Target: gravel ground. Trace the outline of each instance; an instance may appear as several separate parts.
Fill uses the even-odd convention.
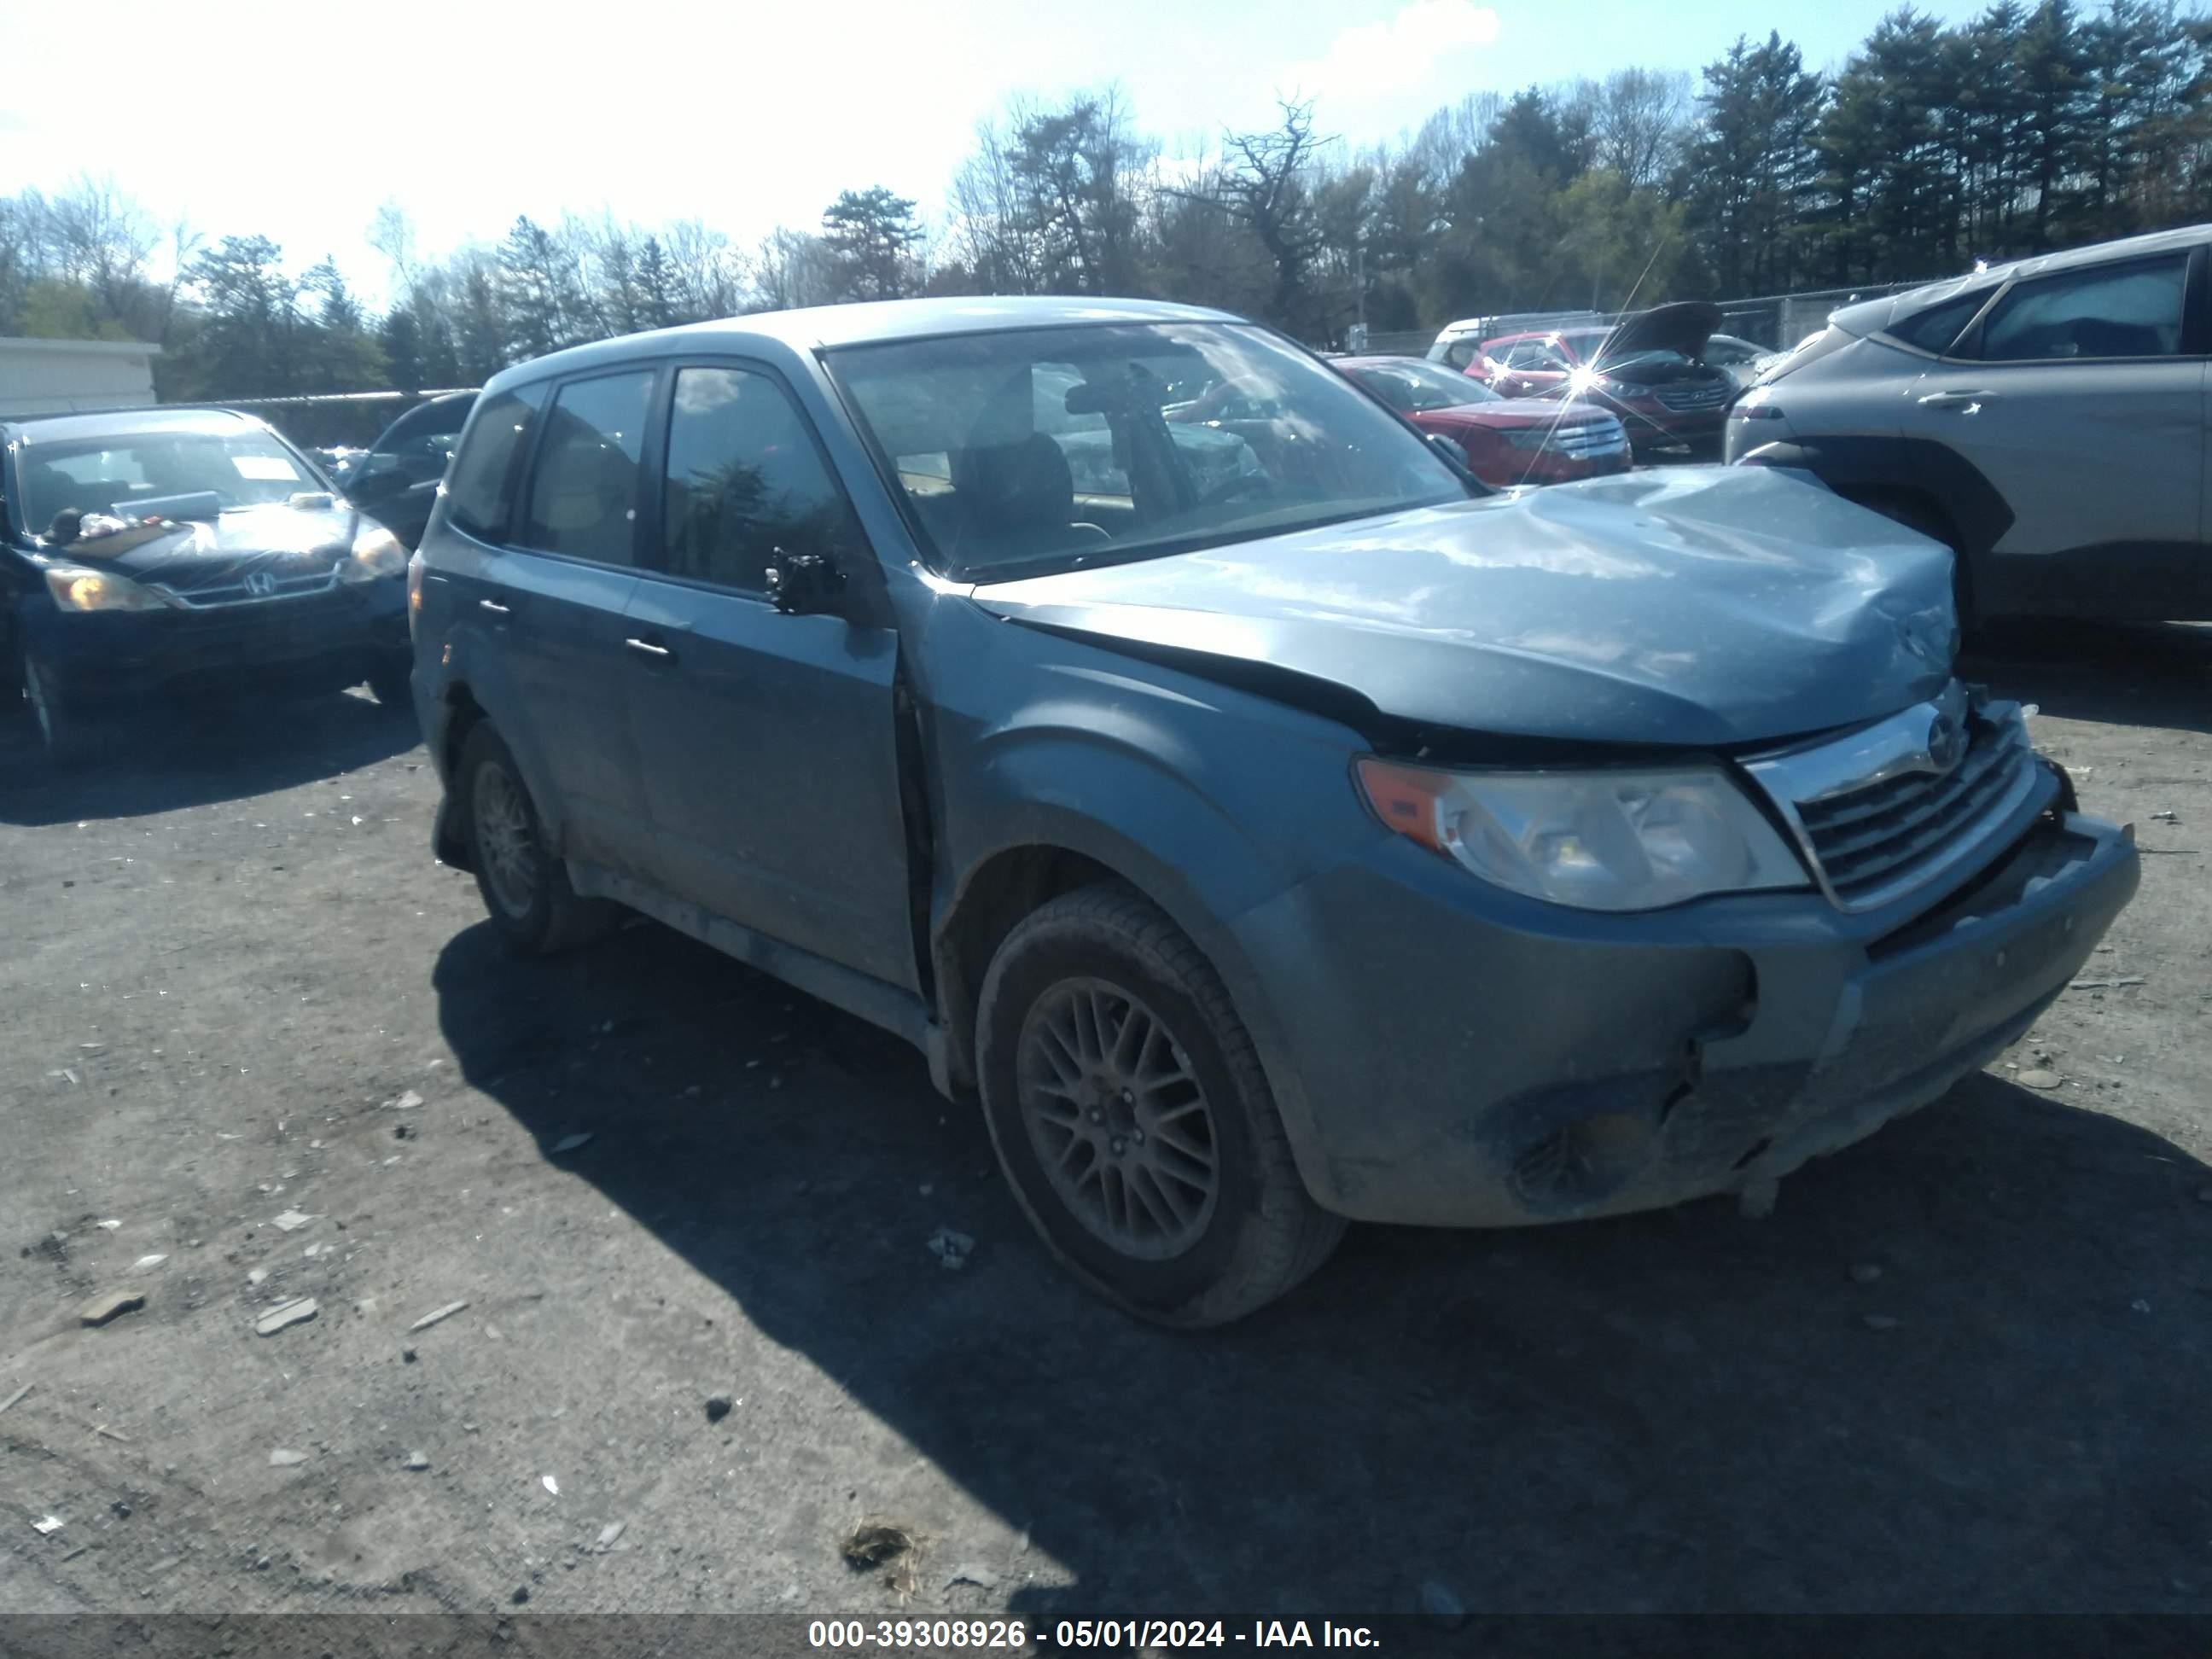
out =
[[[1358,1228],[1330,1268],[1280,1307],[1227,1333],[1182,1337],[1136,1326],[1056,1274],[1000,1188],[980,1120],[930,1091],[919,1058],[869,1029],[650,925],[555,963],[516,963],[495,949],[471,883],[428,855],[434,781],[410,732],[359,695],[148,735],[94,773],[29,784],[20,731],[0,756],[1,1399],[0,1501],[0,1610],[811,1610],[1282,1615],[1415,1607],[1427,1583],[1480,1609],[2212,1609],[2212,1451],[2203,1389],[2212,1352],[2212,636],[2192,629],[2062,628],[2008,634],[1977,672],[2042,707],[2039,738],[2081,774],[2089,809],[2139,823],[2145,882],[2090,974],[2129,983],[2069,993],[2020,1048],[1942,1103],[1789,1181],[1765,1221],[1721,1204],[1520,1235]],[[896,1525],[913,1547],[872,1570],[848,1565],[840,1545],[864,1521]],[[87,1329],[79,1310],[117,1289],[145,1303]],[[976,1241],[957,1273],[927,1248],[940,1227]],[[256,1322],[303,1297],[315,1316],[263,1336]]]

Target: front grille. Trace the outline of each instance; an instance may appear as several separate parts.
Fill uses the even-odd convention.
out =
[[[1823,890],[1839,908],[1857,911],[1888,902],[1960,866],[2032,792],[2036,768],[2020,710],[2014,703],[1969,713],[1962,690],[1955,686],[1945,696],[1836,742],[1747,763],[1747,768],[1788,818]],[[1929,751],[1929,737],[1945,720],[1964,726],[1966,750],[1947,767]]]
[[[1662,406],[1671,410],[1685,412],[1717,407],[1728,400],[1732,389],[1729,385],[1720,382],[1692,382],[1668,385],[1655,389],[1655,397]]]
[[[334,568],[295,574],[283,574],[265,571],[229,572],[227,580],[185,586],[165,583],[152,584],[170,598],[186,607],[197,610],[307,597],[327,592],[337,585],[337,574]],[[252,583],[257,575],[268,578],[267,592],[257,592]]]
[[[1626,434],[1620,422],[1608,416],[1604,420],[1556,429],[1550,448],[1574,459],[1595,458],[1620,453],[1627,447]]]

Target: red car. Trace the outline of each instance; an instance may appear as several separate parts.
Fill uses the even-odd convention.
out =
[[[1577,401],[1538,406],[1508,400],[1486,386],[1442,364],[1411,357],[1339,357],[1334,365],[1425,432],[1443,434],[1461,446],[1475,476],[1492,487],[1564,482],[1627,471],[1631,463],[1630,446],[1620,422],[1601,408]]]
[[[1686,450],[1692,457],[1717,459],[1722,448],[1726,410],[1737,393],[1735,383],[1723,369],[1703,362],[1701,355],[1722,317],[1717,307],[1705,302],[1680,302],[1637,314],[1612,327],[1525,333],[1486,341],[1466,372],[1508,398],[1567,398],[1601,404],[1620,417],[1638,456],[1655,450]]]

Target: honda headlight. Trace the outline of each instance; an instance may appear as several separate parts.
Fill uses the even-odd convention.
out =
[[[65,562],[54,562],[45,567],[44,574],[49,592],[62,611],[73,612],[136,611],[161,611],[170,608],[169,603],[155,592],[118,574]]]
[[[349,557],[341,562],[338,574],[342,581],[363,582],[380,577],[400,574],[405,570],[408,560],[407,550],[390,531],[379,526],[363,531],[354,542]]]
[[[1591,769],[1540,773],[1461,773],[1412,766],[1369,757],[1357,763],[1358,784],[1384,825],[1493,884],[1534,898],[1583,909],[1622,912],[1652,909],[1714,893],[1808,886],[1808,873],[1779,833],[1726,775],[1713,767],[1640,770]]]

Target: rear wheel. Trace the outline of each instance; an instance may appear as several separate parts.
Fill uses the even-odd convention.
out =
[[[489,724],[480,724],[469,734],[454,780],[455,796],[465,811],[476,877],[489,916],[505,942],[520,955],[548,955],[605,933],[619,920],[619,908],[605,901],[580,897],[571,887],[564,866],[546,842],[539,815],[507,747]]]
[[[978,1025],[979,1067],[986,1121],[1006,1174],[1029,1218],[1054,1255],[1093,1288],[1132,1312],[1167,1325],[1225,1324],[1279,1297],[1317,1269],[1341,1237],[1345,1223],[1313,1204],[1299,1176],[1255,1049],[1218,976],[1191,940],[1146,900],[1121,886],[1097,885],[1053,900],[1016,927],[1000,946],[983,983]]]

